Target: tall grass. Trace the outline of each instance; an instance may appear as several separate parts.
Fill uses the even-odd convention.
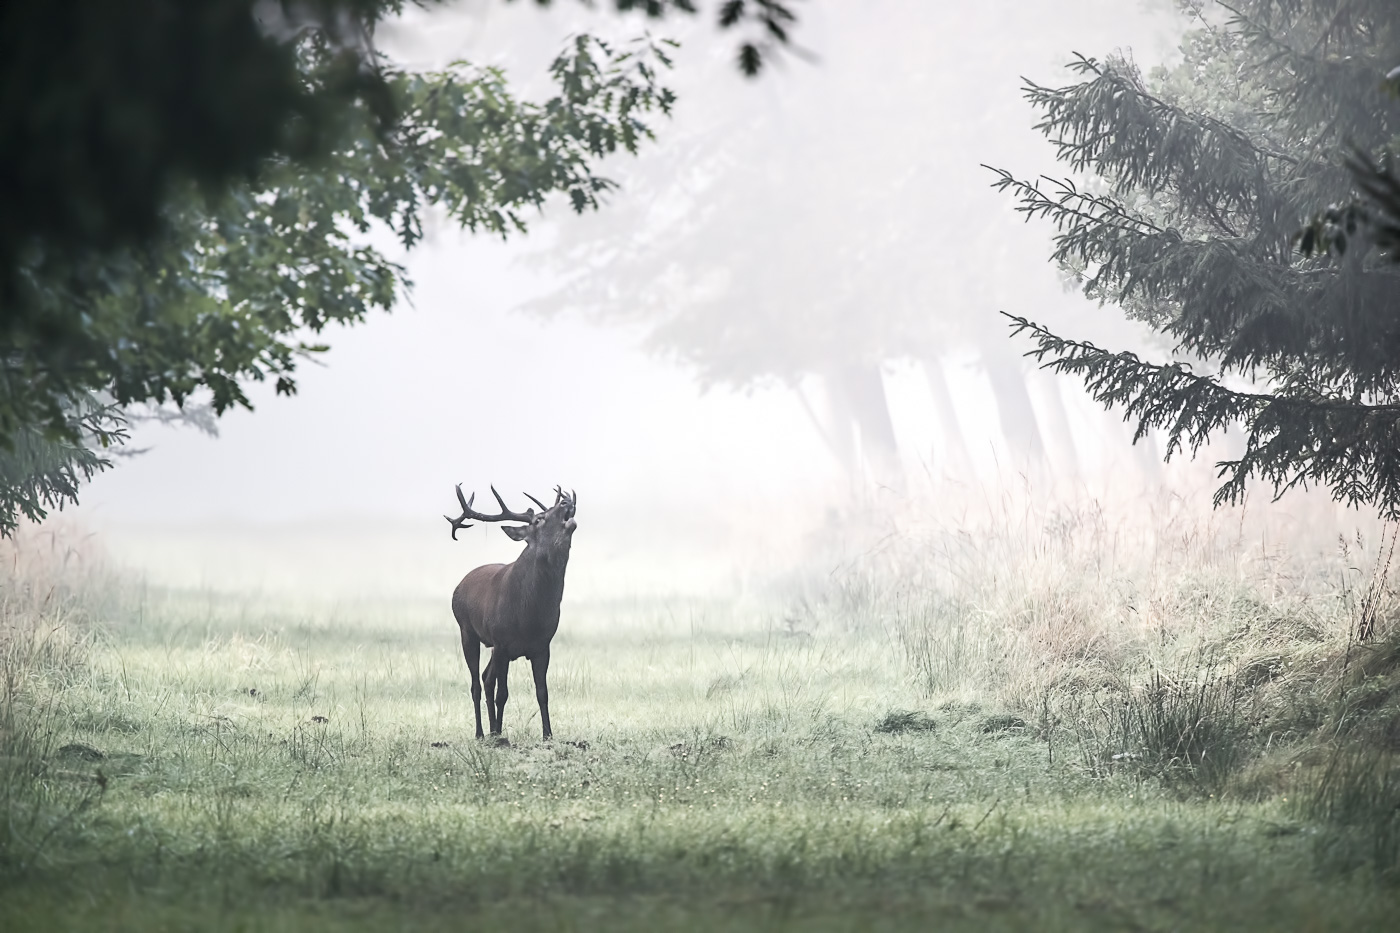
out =
[[[1298,798],[1298,813],[1321,826],[1315,844],[1322,863],[1332,869],[1346,873],[1359,868],[1371,870],[1392,883],[1400,882],[1400,757],[1393,748],[1358,742],[1342,742],[1327,749],[1320,772]]]
[[[1392,629],[1398,603],[1388,575],[1396,535],[1374,522],[1358,533],[1356,517],[1314,500],[1301,499],[1302,517],[1237,510],[1205,511],[1177,498],[1113,509],[1096,502],[1041,503],[1028,493],[1005,495],[972,518],[961,516],[944,521],[906,517],[875,546],[843,560],[833,572],[788,580],[788,598],[812,627],[861,632],[897,643],[910,677],[934,705],[973,702],[1021,715],[1049,745],[1073,752],[1085,774],[1147,780],[1181,793],[1279,793],[1256,767],[1247,781],[1234,779],[1270,755],[1278,759],[1324,743],[1327,724],[1344,729],[1356,717],[1337,706],[1350,676],[1353,708],[1379,683],[1350,662],[1360,638],[1378,642]]]
[[[1119,772],[1160,782],[1165,787],[1212,793],[1222,791],[1247,755],[1248,731],[1241,692],[1235,680],[1205,662],[1171,675],[1154,669],[1141,684],[1128,683],[1108,694],[1064,696],[1055,699],[1060,709],[1071,713],[1069,733],[1077,746],[1085,772],[1100,777]]]
[[[0,813],[0,869],[21,870],[44,857],[46,850],[103,796],[107,780],[100,770],[88,768],[90,749],[63,741],[58,714],[59,696],[89,677],[92,645],[103,616],[117,604],[126,586],[104,566],[85,538],[57,524],[47,530],[23,525],[14,538],[0,542]]]
[[[1329,679],[1328,712],[1319,731],[1322,741],[1305,760],[1307,781],[1295,798],[1295,807],[1302,816],[1321,825],[1315,843],[1323,864],[1345,873],[1361,867],[1375,872],[1393,883],[1400,883],[1400,628],[1393,624],[1393,606],[1383,603],[1385,586],[1373,573],[1356,602],[1353,638],[1342,657],[1332,662],[1339,671]],[[1379,565],[1389,564],[1388,548]]]
[[[0,671],[3,675],[5,701],[9,703],[41,684],[70,677],[83,668],[91,624],[109,602],[107,591],[115,587],[115,578],[100,566],[84,540],[60,530],[40,531],[37,527],[22,526],[14,539],[0,541]]]

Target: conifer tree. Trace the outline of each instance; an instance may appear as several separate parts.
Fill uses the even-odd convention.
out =
[[[1216,503],[1240,501],[1251,478],[1263,479],[1278,494],[1297,486],[1320,485],[1346,503],[1374,505],[1386,516],[1400,516],[1400,271],[1394,260],[1395,181],[1383,161],[1395,150],[1400,129],[1400,101],[1383,92],[1383,82],[1400,57],[1400,4],[1387,0],[1241,0],[1237,5],[1183,3],[1196,22],[1183,40],[1181,63],[1144,76],[1129,58],[1077,58],[1072,67],[1082,80],[1056,89],[1027,81],[1026,96],[1042,115],[1038,124],[1075,178],[1024,180],[1000,169],[996,186],[1015,195],[1023,214],[1055,223],[1053,260],[1080,279],[1085,294],[1152,325],[1175,344],[1174,361],[1159,364],[1053,333],[1025,317],[1010,315],[1014,331],[1035,341],[1030,354],[1052,369],[1082,377],[1093,398],[1136,422],[1137,438],[1158,427],[1167,435],[1168,456],[1198,447],[1229,426],[1242,425],[1246,441],[1240,458],[1217,464],[1223,481]]]

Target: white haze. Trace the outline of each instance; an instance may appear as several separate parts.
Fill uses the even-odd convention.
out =
[[[544,498],[557,482],[579,491],[580,526],[570,571],[570,594],[729,591],[796,561],[814,533],[831,534],[830,516],[862,501],[886,509],[961,508],[949,487],[923,480],[938,473],[932,403],[913,362],[890,359],[884,383],[910,488],[898,496],[846,480],[793,390],[780,385],[701,391],[693,372],[643,348],[647,330],[636,323],[612,326],[571,315],[543,320],[514,310],[558,284],[538,263],[521,262],[582,222],[556,202],[525,240],[504,244],[436,224],[429,242],[405,259],[416,288],[394,313],[326,335],[333,350],[301,372],[296,398],[275,398],[267,385],[251,387],[256,410],[224,416],[217,440],[186,429],[142,428],[134,446],[153,448],[93,482],[76,514],[116,558],[159,583],[328,595],[446,595],[465,569],[518,550],[495,529],[475,528],[454,545],[440,515],[456,509],[451,487],[458,481],[485,497],[490,482],[519,507],[522,489]],[[951,5],[904,2],[801,2],[798,41],[819,57],[814,65],[790,56],[758,81],[746,83],[727,66],[737,40],[704,22],[648,22],[586,12],[560,1],[549,11],[491,0],[412,16],[384,32],[384,47],[397,61],[432,68],[458,57],[504,67],[525,93],[544,94],[543,68],[570,31],[586,29],[623,37],[647,30],[685,40],[671,81],[681,96],[673,121],[656,118],[658,137],[643,159],[667,160],[669,140],[696,135],[728,107],[788,123],[819,143],[802,157],[829,158],[819,142],[840,136],[846,113],[821,114],[821,94],[879,64],[895,92],[903,74],[933,68],[949,81],[907,119],[938,124],[947,142],[936,151],[903,147],[905,126],[884,125],[866,145],[946,178],[950,193],[989,183],[983,161],[1029,176],[1056,170],[1050,147],[1031,130],[1033,111],[1019,103],[1008,126],[978,119],[1019,99],[1021,74],[1049,84],[1070,80],[1059,67],[1075,50],[1100,56],[1128,48],[1145,67],[1170,55],[1180,26],[1165,7],[1114,0],[1021,0]],[[1077,337],[1144,345],[1114,309],[1098,309],[1065,292],[1047,258],[1049,228],[1022,224],[1005,197],[986,189],[982,217],[947,217],[939,203],[909,203],[910,217],[926,218],[929,260],[949,269],[950,293],[990,294],[985,306],[929,309],[1000,329],[997,309],[1068,323]],[[1006,476],[1020,483],[1016,453],[1001,441],[986,383],[964,338],[950,339],[942,350],[962,428],[982,482],[957,494],[988,500]],[[1138,465],[1123,430],[1074,390],[1065,393],[1069,422],[1085,465],[1078,495],[1135,490]],[[959,221],[998,228],[995,253],[945,231]],[[620,157],[608,169],[623,185],[611,207],[625,206],[631,161]],[[1176,473],[1200,493],[1201,470]],[[795,224],[789,232],[797,241],[813,232]]]

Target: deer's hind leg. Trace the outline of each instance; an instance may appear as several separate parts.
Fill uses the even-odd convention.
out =
[[[467,626],[462,626],[461,630],[463,649],[471,680],[471,694],[475,713],[476,737],[480,739],[483,735],[481,709],[482,686],[479,674],[481,642],[478,636]]]
[[[508,678],[509,660],[505,652],[498,648],[494,648],[485,672],[485,688],[491,732],[494,736],[502,733],[504,708],[508,697]]]

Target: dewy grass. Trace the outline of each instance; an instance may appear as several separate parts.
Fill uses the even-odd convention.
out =
[[[542,744],[530,691],[511,696],[507,747],[475,740],[465,669],[447,602],[297,606],[211,594],[154,594],[69,616],[59,655],[18,648],[0,725],[0,778],[7,826],[0,836],[0,929],[458,929],[474,921],[534,929],[1317,929],[1389,929],[1400,893],[1376,858],[1338,859],[1384,840],[1364,827],[1389,805],[1394,765],[1380,757],[1328,773],[1319,729],[1365,711],[1368,736],[1381,736],[1390,692],[1374,687],[1391,663],[1380,648],[1344,657],[1352,621],[1312,576],[1293,587],[1279,562],[1244,568],[1197,540],[1195,558],[1163,549],[1156,557],[1187,572],[1169,580],[1126,558],[1116,563],[1060,524],[1066,555],[989,536],[966,545],[1005,560],[984,566],[942,538],[943,558],[911,538],[906,554],[759,599],[566,604],[551,668],[555,741]],[[1352,680],[1344,702],[1335,692],[1342,668]]]
[[[1319,779],[1298,800],[1298,812],[1322,827],[1315,842],[1320,857],[1327,867],[1344,872],[1360,868],[1371,869],[1392,883],[1400,879],[1400,766],[1393,748],[1359,743],[1340,743],[1327,751]]]
[[[1062,720],[1078,746],[1086,772],[1102,777],[1121,771],[1142,778],[1153,778],[1165,786],[1200,792],[1221,792],[1245,757],[1249,738],[1239,690],[1233,679],[1220,673],[1210,662],[1169,674],[1154,670],[1141,685],[1129,685],[1093,698],[1069,695],[1057,700],[1063,708]]]

